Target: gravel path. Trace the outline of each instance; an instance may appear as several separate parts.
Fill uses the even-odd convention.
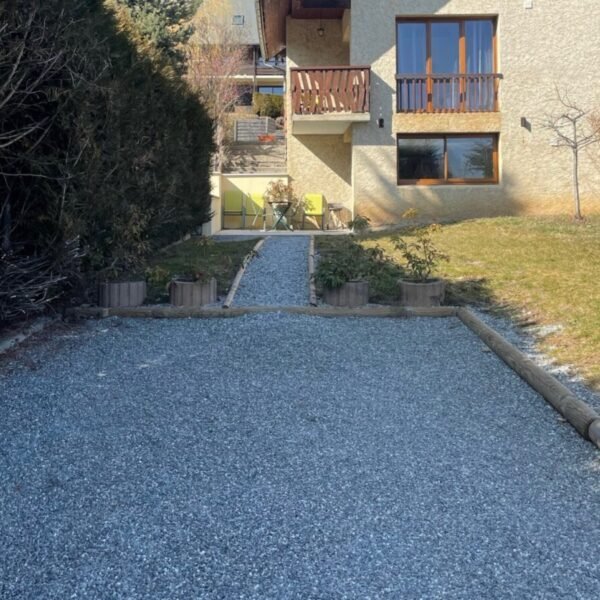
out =
[[[597,543],[600,536],[600,462],[598,453],[455,319],[333,319],[267,313],[229,320],[108,320],[87,323],[73,335],[33,348],[17,365],[0,373],[0,599],[231,599],[435,598],[594,599],[600,597],[600,566]]]
[[[257,258],[252,261],[246,271],[234,300],[234,306],[285,306],[308,305],[309,301],[308,274],[308,258],[309,236],[291,236],[280,236],[267,238]]]

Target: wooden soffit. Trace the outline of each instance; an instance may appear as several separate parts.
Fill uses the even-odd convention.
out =
[[[276,55],[284,49],[286,44],[286,18],[291,12],[291,4],[292,0],[256,0],[259,35],[261,50],[263,57],[267,59],[271,58]]]
[[[283,50],[286,45],[286,19],[288,15],[300,19],[341,19],[345,10],[350,8],[351,0],[255,0],[257,12],[260,43],[262,53],[265,58],[271,58]]]
[[[342,18],[344,10],[350,8],[350,0],[292,0],[291,17],[301,19],[338,19]]]

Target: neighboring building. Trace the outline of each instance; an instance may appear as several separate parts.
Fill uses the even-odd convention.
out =
[[[255,0],[261,48],[266,58],[287,51],[287,172],[299,192],[322,192],[329,203],[343,203],[350,212],[369,216],[376,225],[398,222],[403,211],[414,206],[422,215],[443,219],[529,213],[542,214],[568,210],[572,183],[569,151],[553,147],[551,134],[539,126],[545,114],[556,108],[555,85],[567,91],[573,101],[587,107],[600,106],[600,1],[591,0],[342,0]],[[581,175],[584,208],[600,204],[600,160],[589,154],[582,160]]]
[[[244,45],[246,49],[247,62],[236,77],[241,88],[240,105],[245,106],[252,106],[252,94],[256,92],[267,94],[283,95],[285,79],[285,52],[280,52],[267,60],[262,57],[259,45],[259,34],[257,24],[257,13],[255,0],[223,0],[220,18],[224,18],[239,39],[240,45]],[[198,11],[202,12],[202,5]]]

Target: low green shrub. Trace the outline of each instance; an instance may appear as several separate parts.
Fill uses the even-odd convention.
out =
[[[315,275],[316,281],[320,288],[337,288],[349,281],[356,280],[365,280],[369,281],[370,300],[383,302],[396,300],[398,296],[398,279],[403,275],[403,270],[387,256],[381,248],[377,246],[369,248],[364,247],[351,238],[337,238],[329,242],[319,242],[320,257]]]

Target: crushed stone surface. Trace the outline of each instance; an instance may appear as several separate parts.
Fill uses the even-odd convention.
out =
[[[438,598],[591,599],[600,597],[600,466],[599,453],[456,319],[331,319],[274,313],[213,320],[106,320],[90,323],[27,350],[0,369],[0,599],[89,599],[333,599]]]
[[[250,263],[244,274],[234,300],[234,306],[305,306],[309,304],[308,254],[310,240],[309,236],[296,236],[269,236],[256,257]]]

